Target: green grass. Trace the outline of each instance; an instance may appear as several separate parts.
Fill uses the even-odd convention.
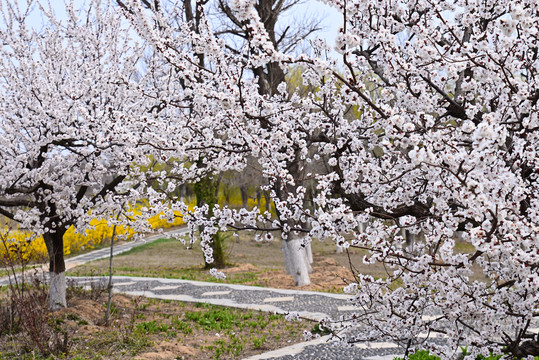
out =
[[[237,327],[241,329],[246,325],[254,326],[245,321],[253,318],[253,312],[251,311],[246,312],[232,311],[229,309],[216,307],[210,305],[208,310],[204,311],[187,312],[184,314],[186,319],[196,323],[208,331],[212,330],[219,331],[232,329],[233,327]],[[254,327],[258,326],[255,322]]]
[[[143,252],[149,250],[156,249],[162,246],[163,244],[176,243],[178,242],[178,240],[174,238],[160,238],[160,239],[147,243],[137,246],[129,250],[118,255],[116,256],[124,256],[131,255]]]
[[[263,344],[267,341],[266,336],[261,336],[263,337],[253,337],[252,340],[253,345],[255,349],[261,349]]]
[[[154,321],[143,322],[136,325],[137,330],[141,332],[142,333],[152,334],[156,334],[160,332],[166,332],[170,329],[167,325],[163,324],[158,324],[156,320],[152,320]]]
[[[186,335],[192,334],[193,333],[193,329],[190,324],[186,322],[181,320],[177,317],[172,319],[171,318],[171,323],[174,329],[176,329],[182,333]]]
[[[217,279],[210,274],[208,270],[201,266],[182,268],[167,268],[143,269],[133,266],[116,266],[114,269],[114,275],[119,276],[148,277],[157,277],[162,278],[212,282],[232,284],[250,284],[254,286],[265,286],[261,283],[257,283],[260,272],[253,271],[249,272],[235,273],[227,274],[227,279]],[[95,272],[97,271],[68,271],[68,275],[73,276],[101,276],[108,275],[108,271]]]
[[[454,248],[454,252],[457,253],[471,253],[475,252],[476,249],[475,248],[471,243],[463,242],[455,242]]]
[[[434,355],[431,355],[428,350],[417,350],[417,351],[409,355],[408,359],[411,360],[440,360],[440,358]],[[404,358],[396,357],[395,356],[394,360],[404,360]]]

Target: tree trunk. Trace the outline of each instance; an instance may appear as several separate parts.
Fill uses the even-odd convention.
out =
[[[220,172],[218,177],[215,183],[215,199],[217,205],[219,198],[219,190],[223,175],[223,174],[224,173]]]
[[[285,265],[286,273],[289,275],[293,275],[294,272],[292,260],[289,254],[288,246],[286,240],[282,239],[282,248],[281,248],[283,252]]]
[[[226,205],[230,205],[230,187],[229,185],[225,183],[223,190],[224,198],[225,196],[225,201]]]
[[[186,200],[186,187],[184,183],[178,185],[178,190],[180,201],[181,202],[185,202]]]
[[[261,201],[262,193],[260,189],[258,187],[256,191],[257,208],[260,210],[261,208]]]
[[[242,202],[242,207],[246,209],[248,204],[248,198],[247,187],[244,185],[240,185],[240,191]]]
[[[401,229],[401,234],[405,240],[405,251],[411,255],[414,251],[415,234],[410,233],[410,231],[405,229]]]
[[[311,212],[311,214],[314,214],[314,210],[311,206],[313,202],[312,201],[312,197],[313,195],[311,186],[308,186],[307,189],[303,202],[303,208],[305,209],[309,209]],[[313,272],[312,263],[313,265],[313,259],[311,242],[307,243],[304,248],[307,261],[308,272],[311,273]],[[302,223],[303,228],[308,226],[308,224],[306,223]]]
[[[312,263],[313,265],[313,259],[312,248],[311,243],[309,243],[304,247],[307,262],[308,270],[309,274],[313,272]]]
[[[58,231],[54,233],[47,233],[43,234],[44,239],[49,255],[49,274],[50,280],[49,297],[50,309],[54,311],[67,307],[66,296],[66,289],[65,266],[63,247],[63,235],[65,231]]]
[[[310,282],[307,257],[305,252],[305,248],[301,244],[301,240],[297,238],[297,235],[289,234],[289,238],[287,241],[287,246],[288,256],[291,261],[294,279],[297,286],[303,286],[308,285],[312,282]]]
[[[271,212],[271,199],[269,191],[265,190],[264,192],[265,202],[266,211],[269,213]]]
[[[194,185],[194,190],[197,200],[197,206],[208,205],[209,209],[208,217],[213,216],[213,209],[217,202],[216,193],[217,182],[210,176],[206,176]],[[224,268],[226,264],[225,257],[225,253],[223,243],[223,239],[219,232],[213,236],[213,239],[210,245],[213,251],[213,263],[207,263],[205,259],[205,268]]]

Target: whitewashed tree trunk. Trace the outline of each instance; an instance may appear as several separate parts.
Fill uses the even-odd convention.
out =
[[[49,272],[50,282],[49,296],[50,310],[55,311],[67,307],[66,296],[66,281],[65,272],[58,273],[52,272]]]
[[[405,240],[405,251],[410,254],[414,252],[414,247],[415,243],[421,239],[422,239],[422,231],[418,234],[414,234],[407,230],[403,229],[401,229],[401,235]]]
[[[312,248],[311,243],[308,243],[305,247],[304,249],[307,262],[308,270],[309,274],[313,272],[312,263],[313,265],[313,259]]]
[[[49,299],[50,309],[54,311],[67,307],[66,294],[65,264],[63,250],[63,236],[65,232],[58,224],[56,227],[59,231],[52,233],[44,233],[43,236],[47,249],[49,257]]]
[[[304,249],[301,245],[301,240],[294,238],[291,234],[290,236],[288,236],[292,238],[287,241],[287,245],[288,255],[291,260],[293,272],[294,279],[297,286],[303,286],[308,285],[312,282],[310,282],[308,267],[308,261]]]
[[[289,253],[288,246],[286,240],[282,240],[282,249],[284,257],[285,266],[286,272],[289,275],[293,275],[294,272],[292,260]]]
[[[455,231],[453,237],[457,242],[461,242],[464,241],[464,232],[462,231]]]
[[[413,253],[414,251],[414,244],[416,240],[416,235],[411,233],[409,232],[411,231],[407,231],[405,232],[406,238],[407,250],[409,253]]]

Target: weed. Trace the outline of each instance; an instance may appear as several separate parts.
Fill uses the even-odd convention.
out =
[[[117,315],[119,311],[119,310],[114,303],[111,303],[110,308],[110,314],[113,315]],[[106,302],[105,304],[102,305],[106,308],[107,306]]]
[[[269,314],[268,316],[268,320],[271,321],[273,321],[281,319],[282,315],[276,314]]]
[[[159,324],[154,320],[152,321],[140,323],[136,325],[137,330],[142,331],[140,332],[151,334],[155,334],[161,332],[167,332],[168,330],[168,326],[164,324]]]
[[[263,330],[269,323],[269,321],[261,320],[258,323],[258,324],[260,328],[261,329]]]
[[[78,321],[81,319],[75,314],[67,314],[66,318],[69,320],[74,321]]]
[[[252,327],[250,328],[256,329],[258,327],[258,323],[255,321],[248,321],[247,324],[247,326]]]
[[[182,332],[182,333],[187,335],[192,333],[193,332],[193,328],[186,322],[182,321],[177,318],[173,318],[171,321],[172,324],[174,328]]]
[[[63,355],[67,353],[69,344],[67,331],[63,327],[63,320],[56,318],[49,308],[48,289],[38,275],[37,270],[33,270],[34,274],[26,274],[25,269],[30,257],[27,253],[23,256],[21,249],[8,241],[4,235],[0,233],[0,246],[3,246],[4,253],[0,259],[0,264],[9,270],[8,300],[6,305],[0,303],[2,309],[1,322],[8,326],[4,328],[9,333],[19,332],[19,339],[22,343],[23,350],[37,349],[40,356],[46,357],[50,355]],[[9,318],[5,313],[8,307],[10,311]]]
[[[251,339],[253,344],[254,348],[258,350],[259,349],[261,349],[263,345],[266,341],[266,336],[261,336],[263,337],[254,337]]]
[[[192,312],[186,312],[185,315],[186,319],[193,321],[202,326],[206,330],[214,330],[218,331],[231,328],[233,325],[237,325],[241,322],[241,318],[233,311],[228,309],[223,309],[213,308],[208,311],[204,313],[200,311]]]
[[[440,358],[434,355],[431,355],[428,350],[418,350],[408,356],[408,360],[440,360]],[[404,360],[403,358],[395,357],[394,360]]]
[[[195,307],[200,308],[210,308],[211,306],[211,304],[203,303],[199,303],[201,302],[197,303],[196,302]]]
[[[67,301],[75,297],[85,299],[89,299],[95,301],[100,298],[102,294],[106,291],[106,284],[98,279],[93,280],[97,275],[95,271],[92,270],[88,276],[90,285],[88,288],[78,285],[74,279],[67,279],[67,284],[66,295]]]

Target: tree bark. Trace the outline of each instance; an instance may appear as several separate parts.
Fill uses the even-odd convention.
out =
[[[213,216],[213,207],[217,204],[216,191],[216,181],[209,175],[200,180],[198,183],[194,184],[194,190],[197,201],[197,206],[208,205],[209,217]],[[205,268],[224,268],[226,264],[225,254],[222,236],[218,233],[213,236],[213,239],[210,245],[213,251],[213,263],[207,263],[205,259]]]
[[[282,248],[284,258],[286,273],[289,275],[293,275],[294,272],[293,267],[292,259],[290,257],[287,242],[286,240],[282,239]]]
[[[49,297],[50,309],[54,311],[67,307],[66,296],[66,289],[65,266],[63,246],[63,237],[65,230],[63,231],[59,231],[52,233],[47,233],[43,234],[44,239],[49,255],[49,272],[50,280]]]
[[[307,262],[309,270],[309,273],[312,273],[312,268],[311,264],[313,264],[313,259],[312,248],[311,243],[308,243],[305,247],[305,251],[306,257],[308,262]]]
[[[269,213],[271,212],[271,199],[269,191],[266,190],[262,193],[264,194],[265,202],[266,211]]]
[[[248,204],[248,198],[247,187],[243,184],[241,185],[240,186],[240,191],[242,202],[242,207],[246,209]]]
[[[258,209],[261,209],[261,201],[262,193],[260,189],[261,188],[257,188],[256,192],[257,206]]]
[[[288,256],[292,261],[292,267],[294,279],[297,286],[303,286],[308,285],[312,282],[310,282],[307,257],[305,252],[305,248],[301,244],[301,240],[296,237],[298,236],[291,233],[286,243],[287,244]]]

